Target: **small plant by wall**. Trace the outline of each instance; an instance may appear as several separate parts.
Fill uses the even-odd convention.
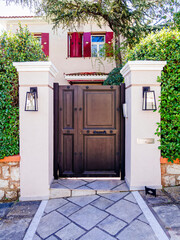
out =
[[[0,37],[0,159],[2,159],[6,156],[10,156],[15,155],[19,153],[19,109],[18,80],[18,75],[16,70],[14,66],[13,67],[13,62],[38,61],[43,61],[47,60],[42,50],[38,40],[34,38],[28,30],[27,27],[23,28],[19,24],[19,28],[15,34],[8,32],[4,32]]]
[[[120,68],[114,68],[109,74],[107,78],[104,82],[103,85],[120,85],[124,80],[124,79],[121,73],[120,72],[121,68],[122,70],[122,65]]]
[[[158,125],[156,132],[157,135],[161,137],[160,144],[160,148],[162,157],[166,158],[172,162],[180,158],[180,32],[177,30],[164,29],[159,32],[150,34],[145,38],[140,41],[131,51],[130,49],[127,56],[127,60],[131,61],[138,60],[151,60],[162,61],[166,60],[167,64],[164,69],[161,76],[158,80],[161,84],[161,88],[160,107],[159,111],[161,115],[161,121]]]

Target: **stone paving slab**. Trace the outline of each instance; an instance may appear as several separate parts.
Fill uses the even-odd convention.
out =
[[[139,220],[147,224],[148,224],[148,222],[144,215],[145,214],[141,214],[138,218],[138,220]]]
[[[180,186],[177,186],[173,187],[167,187],[164,189],[165,191],[166,192],[176,201],[180,203]]]
[[[86,186],[88,187],[95,190],[111,190],[116,187],[123,183],[124,183],[124,181],[118,180],[100,180],[98,181],[99,180],[95,181],[91,183],[90,183]]]
[[[117,186],[111,190],[116,191],[128,191],[128,188],[126,183],[125,182],[121,184],[122,185]]]
[[[92,195],[94,196],[87,196],[83,197],[85,196],[75,197],[68,198],[68,200],[82,207],[83,207],[90,203],[100,197],[96,195]]]
[[[154,234],[152,234],[152,230],[150,226],[145,223],[143,223],[137,220],[135,220],[128,226],[127,227],[124,231],[120,232],[117,237],[120,240],[136,240],[134,239],[141,240],[158,240]]]
[[[37,229],[37,232],[39,236],[43,239],[47,238],[49,236],[63,227],[64,227],[71,222],[65,217],[59,213],[58,213],[55,211],[52,212],[46,215],[41,218],[41,221]]]
[[[71,179],[73,180],[69,179],[61,179],[59,180],[58,181],[59,184],[64,186],[70,189],[75,189],[79,187],[87,184],[88,183],[82,180],[74,179],[76,180]]]
[[[62,198],[58,199],[51,199],[50,202],[49,200],[45,209],[45,213],[48,213],[59,208],[64,205],[68,203],[69,202]]]
[[[113,237],[97,228],[94,228],[82,237],[81,236],[80,240],[112,240],[117,239]]]
[[[102,210],[104,210],[112,205],[114,202],[110,200],[103,197],[99,198],[97,200],[93,201],[94,202],[90,204]]]
[[[103,211],[100,210],[92,206],[88,205],[70,216],[70,219],[75,222],[82,227],[87,230],[89,230],[96,225],[101,221],[109,215]]]
[[[1,215],[0,224],[0,239],[3,240],[19,240],[23,239],[26,231],[39,206],[40,202],[41,201],[35,201],[33,202],[20,202],[4,203],[0,203],[0,211]]]
[[[58,236],[60,239],[67,240],[74,240],[78,238],[86,232],[84,230],[73,223],[70,223],[69,225],[59,231],[54,235]]]
[[[69,216],[80,209],[80,206],[77,206],[77,205],[70,202],[64,206],[59,208],[60,209],[57,209],[58,212],[63,214],[64,215],[68,217]]]
[[[12,205],[13,205],[13,201],[12,203],[1,203],[0,206],[0,219],[4,217],[9,211]]]
[[[89,179],[83,178],[85,179],[62,179],[54,180],[52,184],[51,185],[50,194],[50,198],[55,198],[66,197],[91,195],[102,194],[106,193],[127,192],[128,188],[125,182],[125,181],[118,179],[112,179],[108,180],[100,179]]]
[[[59,239],[66,240],[111,240],[115,239],[138,240],[144,239],[151,240],[157,240],[154,233],[142,212],[131,193],[127,192],[123,192],[119,193],[116,193],[87,196],[63,198],[64,202],[60,201],[54,202],[56,206],[54,208],[49,214],[47,210],[51,205],[52,207],[53,200],[49,200],[45,213],[42,217],[33,240],[40,240],[44,239],[49,240],[55,240]],[[139,238],[140,229],[143,237]],[[132,233],[136,227],[137,228],[136,232]],[[148,234],[148,238],[144,237]],[[138,238],[133,238],[134,236]]]
[[[120,200],[116,203],[107,209],[106,210],[106,211],[124,221],[127,223],[129,223],[139,216],[142,212],[139,207],[139,206],[135,204],[122,199],[123,200]]]
[[[173,187],[167,187],[162,190],[157,190],[157,197],[156,197],[149,195],[145,195],[145,191],[141,191],[140,193],[151,209],[162,227],[163,227],[165,231],[171,240],[179,240],[180,238],[180,201],[179,203],[180,195],[180,186],[177,186]]]
[[[180,227],[180,209],[175,205],[170,205],[166,206],[161,206],[153,207],[154,210],[157,214],[161,220],[165,225],[166,228],[176,227]]]
[[[33,201],[29,202],[19,202],[13,205],[10,212],[7,215],[7,217],[25,217],[32,218],[35,214],[39,206],[40,202],[41,201]]]
[[[110,235],[115,235],[122,229],[127,225],[126,223],[111,215],[108,217],[99,224],[98,225],[99,228],[107,232],[108,233],[112,234]]]
[[[31,218],[20,218],[22,219],[16,218],[8,218],[1,221],[0,222],[0,239],[3,240],[19,240],[23,239],[25,233],[31,221]]]
[[[172,228],[168,230],[169,234],[170,234],[171,240],[179,240],[180,238],[180,228]]]
[[[124,196],[128,195],[128,192],[124,192],[120,193],[112,193],[104,194],[100,194],[100,196],[102,196],[110,200],[115,201],[122,199]]]
[[[164,191],[158,190],[157,191],[157,197],[155,197],[151,195],[145,195],[145,191],[140,191],[141,196],[152,206],[166,204],[172,203],[172,199],[168,196],[166,195]]]
[[[124,199],[134,203],[136,203],[136,201],[133,195],[131,194],[133,193],[129,193]]]

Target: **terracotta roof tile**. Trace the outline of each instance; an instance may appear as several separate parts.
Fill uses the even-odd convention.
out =
[[[0,18],[4,18],[8,19],[13,18],[33,18],[38,16],[0,16]]]
[[[66,76],[99,76],[108,75],[108,73],[98,72],[81,72],[77,73],[74,73],[66,74]]]

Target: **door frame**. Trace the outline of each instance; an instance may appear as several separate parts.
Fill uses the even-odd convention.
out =
[[[53,167],[54,179],[58,179],[60,167],[59,162],[60,155],[61,153],[59,149],[59,137],[60,133],[59,124],[59,110],[60,112],[59,105],[59,87],[60,87],[59,83],[54,83],[53,87],[54,89],[54,99],[53,103],[54,117],[54,134],[53,132],[54,138],[54,154],[53,159],[54,163]],[[125,176],[125,119],[123,115],[123,103],[125,103],[125,85],[123,82],[120,86],[120,150],[120,159],[121,167],[120,172],[121,180],[124,180]]]

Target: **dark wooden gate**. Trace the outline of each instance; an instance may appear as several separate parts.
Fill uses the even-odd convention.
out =
[[[55,83],[54,86],[54,177],[100,177],[109,176],[114,177],[119,176],[121,169],[121,178],[124,179],[124,120],[122,116],[122,103],[124,100],[124,86],[87,86],[83,85],[61,86]]]

